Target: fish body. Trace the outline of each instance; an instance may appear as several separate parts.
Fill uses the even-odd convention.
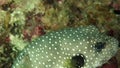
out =
[[[114,56],[118,49],[118,41],[115,39],[111,37],[101,33],[95,26],[90,25],[90,26],[79,27],[75,28],[68,28],[61,30],[55,31],[48,33],[43,36],[40,37],[33,41],[26,47],[21,52],[14,62],[14,63],[12,66],[12,68],[95,68],[98,66],[100,66],[106,62],[113,56]]]

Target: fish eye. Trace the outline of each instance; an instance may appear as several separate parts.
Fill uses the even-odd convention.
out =
[[[95,45],[95,49],[97,52],[101,52],[101,50],[105,48],[106,43],[104,42],[97,42]]]
[[[72,57],[71,62],[73,67],[78,68],[79,68],[83,67],[85,63],[85,59],[84,55],[80,54],[77,55]]]

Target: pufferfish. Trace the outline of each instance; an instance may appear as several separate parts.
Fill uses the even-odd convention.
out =
[[[21,51],[21,52],[14,62],[12,66],[12,68],[95,68],[99,66],[100,66],[105,63],[113,56],[114,56],[118,49],[118,42],[116,39],[106,35],[105,34],[100,32],[95,26],[89,25],[91,26],[84,26],[73,28],[68,28],[56,31],[53,31],[46,34],[45,35],[38,38],[33,41]]]

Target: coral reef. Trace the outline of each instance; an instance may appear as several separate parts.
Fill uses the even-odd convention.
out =
[[[74,27],[84,26],[91,25],[95,25],[100,31],[101,32],[113,37],[119,40],[120,42],[120,0],[103,0],[105,1],[99,0],[89,0],[91,1],[83,0],[75,0],[77,1],[71,0],[0,0],[0,58],[3,58],[1,59],[0,60],[0,68],[10,68],[13,60],[20,51],[28,44],[40,36],[48,33],[48,32],[69,27],[69,28]],[[120,59],[116,59],[119,61]],[[7,64],[8,66],[5,65]]]

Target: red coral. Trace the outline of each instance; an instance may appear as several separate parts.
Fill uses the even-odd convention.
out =
[[[114,3],[113,6],[114,9],[116,10],[120,10],[120,4]]]
[[[10,42],[10,37],[8,35],[5,39],[5,42],[8,43]]]
[[[110,4],[110,6],[114,8],[116,10],[120,10],[120,0],[115,0],[117,1],[112,1]]]
[[[9,0],[0,0],[0,5],[6,4],[8,1]]]
[[[31,40],[31,36],[28,31],[29,30],[24,30],[23,33],[23,39],[26,40],[30,41]]]
[[[36,26],[33,30],[31,34],[33,36],[40,36],[44,34],[45,34],[44,30],[41,26],[37,25],[39,26]]]
[[[23,31],[23,37],[24,35],[23,39],[30,41],[31,41],[32,38],[40,36],[45,34],[43,27],[42,27],[39,25],[30,30],[27,30],[27,29]]]

